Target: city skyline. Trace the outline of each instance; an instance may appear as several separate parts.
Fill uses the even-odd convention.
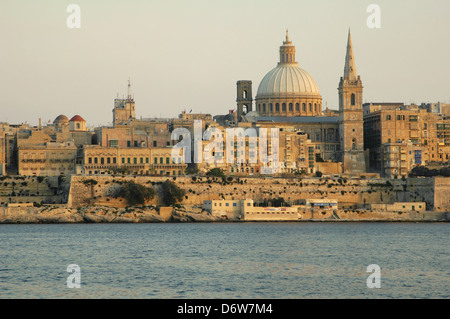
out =
[[[2,54],[1,100],[2,110],[0,122],[37,124],[40,117],[44,125],[62,113],[70,117],[78,113],[85,118],[89,127],[112,123],[113,98],[126,96],[128,79],[131,79],[132,93],[136,99],[136,117],[176,117],[182,110],[219,115],[236,108],[236,80],[252,80],[254,96],[262,77],[278,63],[278,49],[284,38],[286,28],[296,48],[298,64],[315,78],[323,99],[323,108],[338,109],[338,82],[343,73],[347,33],[351,28],[357,73],[361,76],[365,91],[364,102],[396,102],[413,103],[450,101],[448,77],[450,46],[446,40],[450,32],[450,22],[444,20],[450,6],[449,1],[435,1],[433,6],[413,0],[408,5],[383,1],[377,2],[381,9],[381,29],[370,29],[367,25],[369,1],[347,1],[337,4],[330,1],[248,1],[241,3],[234,1],[208,3],[203,1],[133,2],[133,6],[123,1],[90,3],[86,1],[78,1],[81,11],[81,28],[69,29],[66,24],[68,1],[24,1],[20,3],[3,1],[0,16],[1,29],[10,31],[4,34],[4,42],[9,44]]]

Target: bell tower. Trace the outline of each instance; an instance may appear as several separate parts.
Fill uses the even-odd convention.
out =
[[[237,81],[237,112],[238,120],[243,115],[247,114],[247,113],[252,111],[252,101],[253,103],[252,94],[252,81],[242,80],[241,81]]]
[[[343,173],[362,173],[366,172],[363,139],[363,111],[362,107],[363,99],[363,86],[359,75],[357,75],[356,70],[350,31],[349,29],[344,71],[344,76],[340,78],[339,89],[338,87],[339,97],[339,123],[340,145],[340,159],[343,165]]]

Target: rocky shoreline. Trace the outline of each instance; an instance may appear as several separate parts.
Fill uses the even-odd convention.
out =
[[[98,206],[78,208],[70,208],[64,205],[51,205],[40,207],[9,207],[0,209],[0,224],[38,224],[79,223],[166,223],[189,222],[246,222],[243,220],[229,220],[214,216],[198,207],[184,207],[180,208],[164,207],[157,209],[152,206],[138,207],[118,208]],[[426,218],[397,215],[393,218],[392,215],[385,215],[385,218],[371,216],[358,216],[352,215],[347,218],[335,219],[328,218],[300,219],[299,222],[448,222],[450,213],[438,213],[428,212]]]
[[[120,208],[100,207],[86,207],[77,209],[62,207],[47,207],[43,208],[33,207],[13,207],[0,210],[0,224],[42,224],[65,223],[143,223],[186,222],[207,222],[220,221],[221,219],[215,217],[199,209],[191,208],[189,212],[185,210],[172,210],[168,213],[163,214],[151,207]]]

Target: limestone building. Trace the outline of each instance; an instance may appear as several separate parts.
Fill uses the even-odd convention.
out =
[[[84,146],[83,153],[83,174],[90,175],[105,175],[117,173],[143,175],[183,175],[185,171],[187,164],[182,162],[182,154],[174,159],[172,156],[172,147],[156,148],[136,147],[138,148],[105,147],[96,145]]]
[[[113,117],[113,125],[115,126],[121,124],[125,124],[135,119],[135,102],[132,96],[131,91],[131,85],[129,80],[128,83],[128,91],[127,98],[119,99],[118,97],[114,100]]]
[[[266,74],[259,84],[255,99],[255,111],[251,105],[253,99],[249,94],[251,90],[251,81],[237,81],[237,118],[239,123],[248,122],[258,125],[277,127],[288,127],[292,130],[305,133],[307,138],[314,146],[314,158],[320,162],[327,162],[342,163],[341,166],[331,166],[336,168],[335,173],[361,174],[366,172],[363,134],[363,88],[361,78],[357,75],[350,30],[348,36],[344,70],[344,75],[340,79],[338,91],[339,97],[339,112],[332,112],[327,108],[323,113],[322,98],[318,87],[312,76],[306,71],[300,68],[296,60],[296,50],[287,32],[285,40],[280,48],[280,59],[277,66]],[[223,124],[227,122],[232,123],[230,116],[226,117],[216,117],[221,120]],[[249,112],[245,113],[245,106]]]
[[[418,165],[426,165],[432,162],[439,162],[444,163],[449,161],[450,153],[450,120],[441,114],[432,112],[428,108],[415,105],[405,105],[401,103],[372,103],[364,105],[364,144],[369,156],[369,164],[372,169],[379,170],[387,176],[405,176],[413,168]],[[404,151],[403,162],[399,162],[393,154]],[[412,159],[408,160],[408,166],[405,158],[414,155]]]

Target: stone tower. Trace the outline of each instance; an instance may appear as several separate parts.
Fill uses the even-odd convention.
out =
[[[252,94],[252,81],[242,80],[241,81],[237,81],[237,112],[238,120],[243,115],[247,114],[247,113],[252,111],[252,101],[253,103]]]
[[[128,82],[128,94],[126,99],[121,99],[117,98],[114,100],[113,119],[113,124],[114,126],[122,124],[126,124],[135,119],[135,102],[133,96],[132,98],[130,79]]]
[[[363,99],[363,86],[359,75],[357,75],[356,70],[350,31],[349,29],[347,48],[344,71],[344,76],[340,78],[339,89],[338,87],[339,97],[339,123],[340,145],[340,159],[343,164],[343,173],[362,173],[366,172],[363,139],[363,111],[362,107]]]

